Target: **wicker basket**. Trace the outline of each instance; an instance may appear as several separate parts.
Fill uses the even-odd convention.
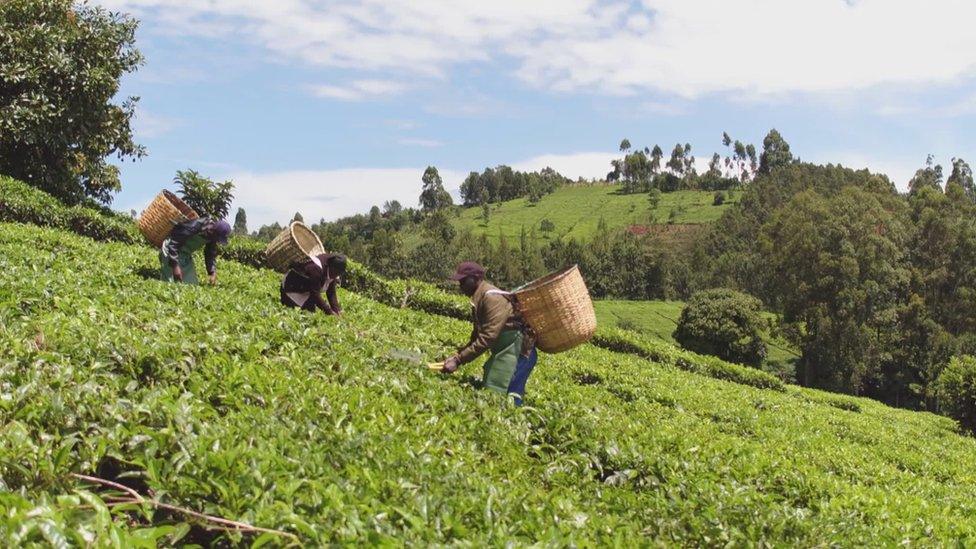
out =
[[[158,248],[169,235],[175,224],[182,222],[199,218],[196,212],[173,193],[164,189],[149,205],[140,216],[138,225],[141,232],[151,244]]]
[[[538,349],[548,353],[557,353],[566,351],[589,340],[595,332],[597,325],[595,313],[590,296],[578,267],[574,266],[536,280],[514,291],[522,315],[525,321],[536,332]]]
[[[268,265],[280,272],[286,272],[294,262],[304,261],[310,257],[324,253],[324,248],[319,238],[314,232],[301,222],[294,221],[270,242],[265,251]]]

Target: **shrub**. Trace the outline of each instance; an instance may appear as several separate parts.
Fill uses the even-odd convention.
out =
[[[759,366],[766,357],[766,347],[760,335],[761,317],[761,303],[755,298],[743,293],[728,289],[713,289],[700,292],[694,295],[683,310],[673,337],[685,348],[703,354],[713,355],[728,361]]]
[[[718,206],[724,204],[726,200],[726,194],[722,191],[716,191],[713,197],[713,205]]]
[[[939,400],[939,405],[942,411],[959,422],[961,426],[971,432],[976,433],[976,357],[965,355],[952,358],[949,364],[940,375],[936,383],[936,390]]]
[[[174,181],[180,188],[181,198],[200,215],[217,219],[225,219],[229,213],[230,205],[233,199],[233,193],[234,186],[232,182],[228,181],[217,183],[208,178],[202,176],[194,170],[177,171]],[[296,219],[300,221],[300,214],[296,214]]]

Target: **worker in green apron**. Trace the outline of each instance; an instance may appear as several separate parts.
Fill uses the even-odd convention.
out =
[[[191,284],[199,284],[192,254],[203,247],[204,250],[205,264],[211,285],[216,283],[216,257],[218,244],[226,244],[231,230],[230,226],[226,221],[201,218],[176,224],[161,246],[159,257],[160,261],[160,279],[171,282],[176,281]]]
[[[473,329],[468,344],[455,355],[445,360],[441,371],[448,374],[453,373],[461,365],[472,361],[486,351],[491,353],[483,368],[483,385],[490,390],[509,395],[517,406],[522,404],[527,380],[537,361],[534,337],[525,325],[513,304],[511,294],[500,290],[486,281],[484,268],[474,262],[462,262],[451,279],[458,282],[462,293],[470,297],[473,310]]]

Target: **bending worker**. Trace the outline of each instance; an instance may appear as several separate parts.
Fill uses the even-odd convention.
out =
[[[296,307],[311,312],[318,309],[328,314],[341,315],[342,310],[339,304],[336,287],[346,269],[346,256],[326,253],[311,257],[304,261],[293,263],[282,281],[280,295],[281,303],[290,307]],[[323,292],[327,299],[323,299]]]
[[[537,362],[537,355],[534,337],[514,308],[511,299],[511,294],[500,290],[485,280],[485,269],[475,262],[462,262],[451,279],[458,282],[461,292],[470,297],[473,310],[473,330],[468,344],[456,354],[445,361],[441,371],[450,374],[457,370],[460,365],[470,362],[490,348],[491,355],[483,367],[483,385],[489,389],[511,396],[516,405],[522,405],[527,380]]]
[[[226,221],[207,218],[200,218],[176,224],[162,244],[160,253],[161,279],[170,282],[175,281],[195,284],[199,283],[197,278],[192,253],[203,247],[204,249],[205,264],[210,284],[217,284],[216,261],[218,244],[226,244],[232,228]]]

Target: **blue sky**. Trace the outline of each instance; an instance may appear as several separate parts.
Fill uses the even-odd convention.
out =
[[[976,149],[976,34],[968,27],[976,14],[976,3],[967,1],[839,0],[775,0],[503,1],[363,0],[99,0],[94,3],[135,15],[141,22],[137,41],[148,62],[124,81],[122,94],[140,96],[136,138],[150,149],[148,158],[122,164],[123,190],[115,199],[115,208],[139,210],[182,169],[192,168],[217,179],[232,179],[251,226],[288,219],[298,210],[308,219],[330,219],[362,211],[391,197],[414,206],[425,166],[438,166],[448,188],[456,188],[468,172],[503,163],[530,170],[550,165],[571,178],[604,176],[621,137],[639,146],[690,142],[700,161],[721,150],[721,132],[758,145],[769,128],[776,126],[803,160],[840,163],[887,173],[901,188],[929,153],[946,166],[952,157],[970,158]]]

